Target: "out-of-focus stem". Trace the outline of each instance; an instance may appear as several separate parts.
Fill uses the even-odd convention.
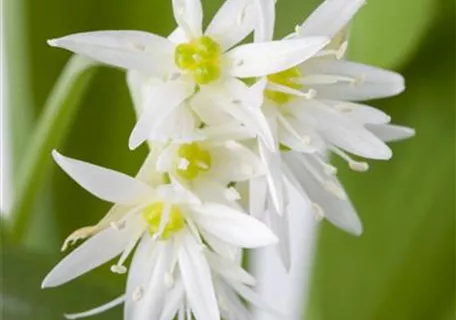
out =
[[[46,169],[51,160],[51,150],[59,145],[65,138],[74,120],[76,111],[80,101],[84,94],[93,75],[93,67],[95,63],[87,58],[75,55],[70,59],[56,83],[44,107],[44,111],[35,128],[24,156],[20,164],[12,209],[9,215],[9,225],[14,241],[20,241],[24,235],[37,192],[40,190]]]

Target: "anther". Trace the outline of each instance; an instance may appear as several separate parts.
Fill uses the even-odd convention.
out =
[[[188,166],[189,166],[190,162],[188,159],[181,157],[183,158],[179,158],[178,167],[177,165],[178,169],[183,170],[187,170]]]
[[[144,292],[143,288],[141,286],[137,286],[139,287],[135,288],[132,294],[132,297],[133,301],[138,302],[143,298]]]
[[[304,93],[304,97],[309,100],[315,98],[317,94],[317,91],[314,89],[309,89],[308,91]]]
[[[239,193],[235,188],[231,187],[227,188],[226,188],[224,193],[228,200],[233,201],[235,201],[241,199],[241,197]]]
[[[350,169],[351,169],[358,172],[364,172],[368,170],[369,168],[369,166],[367,162],[360,162],[351,160],[351,161],[348,162]]]
[[[110,223],[110,226],[114,229],[118,231],[119,231],[125,228],[126,224],[126,222],[124,221],[114,221]]]
[[[115,264],[110,267],[111,272],[118,274],[125,274],[127,272],[127,268],[126,267],[122,265]]]
[[[340,60],[344,57],[348,47],[348,41],[344,41],[341,45],[339,49],[336,54],[336,59]]]
[[[202,161],[197,161],[196,163],[199,168],[202,169],[206,170],[209,169],[209,165],[206,163]]]
[[[354,86],[358,86],[362,84],[367,80],[367,76],[365,74],[361,74],[358,78],[353,79],[352,83]]]
[[[311,205],[311,209],[314,214],[317,221],[321,221],[324,217],[324,211],[322,207],[318,204],[316,203],[312,203]]]

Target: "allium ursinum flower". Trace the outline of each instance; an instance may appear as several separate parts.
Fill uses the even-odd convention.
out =
[[[173,9],[178,28],[168,39],[150,33],[138,31],[101,31],[76,34],[49,41],[50,45],[65,48],[79,54],[88,56],[98,61],[140,73],[149,78],[158,78],[159,84],[151,80],[147,104],[130,137],[129,145],[133,149],[147,139],[157,126],[164,122],[170,113],[184,102],[196,91],[219,102],[216,106],[222,106],[241,122],[249,126],[253,124],[255,130],[271,149],[275,147],[263,115],[259,110],[244,103],[246,86],[240,79],[259,77],[289,69],[309,58],[328,43],[328,37],[313,37],[239,45],[234,47],[253,30],[255,12],[251,0],[227,0],[204,32],[202,26],[203,15],[200,0],[173,0]],[[229,109],[224,103],[230,104]]]
[[[318,35],[332,38],[333,42],[314,56],[298,66],[267,76],[268,82],[265,93],[265,99],[261,107],[266,115],[273,135],[280,144],[281,153],[272,152],[259,140],[259,150],[267,168],[267,179],[252,181],[251,189],[257,191],[251,193],[251,208],[264,208],[265,200],[258,196],[259,185],[263,185],[263,194],[269,193],[273,201],[267,201],[269,217],[264,220],[269,220],[272,229],[279,235],[282,257],[286,266],[289,262],[286,234],[287,230],[285,198],[293,198],[290,188],[298,191],[318,215],[324,216],[341,228],[355,234],[360,234],[362,230],[361,224],[350,204],[343,189],[334,176],[337,170],[328,163],[328,153],[332,151],[348,162],[351,169],[358,171],[364,171],[368,169],[367,163],[354,160],[346,152],[365,158],[387,160],[392,156],[391,151],[384,141],[395,140],[412,136],[415,132],[411,129],[389,124],[390,118],[382,112],[371,107],[353,102],[396,95],[404,89],[404,80],[399,74],[369,66],[342,60],[348,43],[344,40],[340,43],[341,35],[352,17],[364,3],[364,0],[327,0],[300,26],[296,30],[288,39]],[[260,15],[257,21],[255,41],[271,41],[275,16],[274,1],[256,1]],[[293,169],[287,167],[289,160],[283,162],[281,158],[299,159],[292,165]],[[283,221],[275,216],[274,212],[284,217]],[[301,177],[306,174],[308,178],[295,179],[295,176]],[[266,180],[268,184],[268,191],[264,185]],[[335,44],[339,44],[339,48],[334,49]]]
[[[54,287],[69,281],[120,255],[119,261],[111,267],[112,272],[123,274],[128,271],[124,263],[139,241],[138,254],[129,273],[125,297],[110,303],[106,307],[125,301],[125,320],[159,319],[164,307],[173,296],[168,294],[173,289],[175,281],[182,281],[187,306],[198,320],[211,320],[220,318],[218,305],[211,274],[211,265],[206,258],[204,250],[213,250],[225,256],[227,247],[252,248],[269,245],[277,242],[276,236],[262,223],[243,212],[226,205],[209,202],[204,203],[173,180],[170,184],[158,184],[154,166],[158,156],[152,151],[136,178],[84,162],[65,157],[54,151],[53,156],[59,166],[79,184],[91,193],[101,199],[115,204],[115,214],[110,213],[110,224],[90,238],[60,262],[46,277],[43,282],[42,287]],[[88,315],[105,310],[104,306],[81,315]]]

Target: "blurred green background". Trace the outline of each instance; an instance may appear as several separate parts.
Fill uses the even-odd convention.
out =
[[[305,319],[314,320],[446,320],[455,319],[455,247],[455,20],[455,3],[451,0],[370,0],[353,22],[349,55],[351,59],[395,70],[404,74],[407,82],[407,91],[398,97],[371,103],[392,115],[393,122],[417,128],[417,135],[414,139],[393,145],[394,157],[392,161],[371,163],[371,171],[361,174],[347,171],[343,163],[338,163],[343,180],[364,222],[365,232],[361,238],[351,237],[324,222],[319,234]],[[4,0],[3,4],[4,34],[9,97],[8,110],[13,152],[13,178],[16,185],[32,137],[34,127],[43,111],[46,99],[70,55],[65,51],[48,47],[45,40],[76,32],[103,29],[143,29],[166,36],[174,27],[170,1],[158,0],[65,1],[59,0]],[[73,229],[97,222],[110,206],[96,199],[75,184],[53,165],[49,154],[42,177],[31,182],[41,191],[29,208],[31,213],[24,239],[19,243],[10,240],[4,228],[2,230],[0,303],[4,319],[61,319],[62,312],[84,310],[115,297],[122,291],[124,278],[112,276],[105,267],[61,288],[41,291],[39,287],[42,277],[62,256],[59,252],[61,242]],[[134,122],[134,115],[122,71],[108,68],[100,68],[84,75],[80,91],[85,93],[79,107],[71,119],[72,125],[67,135],[60,136],[55,147],[64,154],[133,174],[147,153],[145,147],[134,152],[128,152],[127,139]],[[278,0],[277,36],[283,36],[306,17],[318,4],[319,0]],[[221,0],[203,0],[207,19],[220,7]],[[120,319],[121,308],[97,317],[97,319]]]

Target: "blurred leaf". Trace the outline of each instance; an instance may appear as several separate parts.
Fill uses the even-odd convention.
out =
[[[365,232],[360,238],[351,237],[325,223],[322,228],[318,244],[310,297],[308,320],[423,320],[443,318],[454,304],[455,292],[455,250],[454,246],[455,208],[454,198],[455,190],[455,125],[454,93],[455,83],[454,43],[448,43],[447,39],[455,39],[454,19],[444,21],[438,21],[416,57],[403,72],[408,84],[406,92],[399,97],[375,103],[391,115],[394,122],[417,128],[417,137],[394,145],[394,156],[392,161],[372,163],[371,170],[364,175],[342,170],[341,177],[364,222]],[[435,60],[435,52],[439,52],[439,57]]]
[[[0,313],[5,320],[26,320],[33,319],[40,320],[63,319],[63,314],[84,311],[111,300],[122,294],[115,286],[106,283],[102,283],[96,278],[90,275],[58,288],[41,290],[41,282],[53,265],[49,260],[49,256],[35,254],[2,243],[1,259],[2,263],[2,271],[0,275]],[[96,317],[99,319],[121,319],[122,306],[120,306]]]
[[[353,23],[352,32],[350,38],[350,56],[354,60],[387,68],[396,68],[404,64],[410,60],[420,46],[422,41],[426,35],[435,17],[438,1],[434,0],[367,0],[367,4],[362,8]]]

